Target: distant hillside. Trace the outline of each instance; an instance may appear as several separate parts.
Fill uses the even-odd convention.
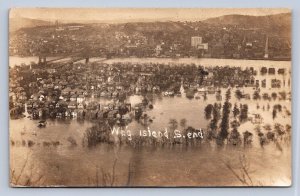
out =
[[[177,32],[184,31],[189,29],[189,27],[183,26],[185,25],[181,22],[175,22],[170,21],[166,22],[145,22],[147,23],[140,22],[126,23],[124,26],[124,30],[127,32],[132,32],[137,31],[146,33],[147,32],[163,31],[172,32]]]
[[[10,20],[10,52],[15,55],[30,56],[43,52],[53,56],[60,54],[68,55],[73,54],[77,54],[82,51],[90,51],[95,54],[105,56],[113,56],[123,57],[127,56],[150,57],[158,55],[172,57],[176,55],[187,56],[198,56],[197,51],[191,45],[191,37],[196,36],[201,36],[204,43],[208,43],[209,49],[206,49],[206,56],[217,58],[234,58],[257,59],[264,58],[266,37],[269,37],[268,41],[270,54],[269,58],[290,58],[291,38],[291,14],[279,14],[277,15],[263,16],[229,15],[209,19],[202,21],[157,21],[117,23],[103,23],[95,21],[89,22],[71,21],[67,22],[62,19],[59,23],[60,30],[55,28],[57,28],[53,21],[46,21],[23,18]],[[253,43],[253,47],[247,47],[246,41]],[[161,45],[161,51],[156,51],[157,45]],[[74,26],[81,26],[78,28],[71,28],[72,24]]]
[[[291,30],[291,13],[283,13],[285,14],[280,14],[264,16],[235,15],[228,15],[212,18],[207,19],[201,22],[191,22],[194,24],[192,26],[196,25],[196,26],[200,27],[207,24],[218,26],[227,25],[236,25],[240,27],[249,28],[261,28],[269,30],[270,32],[275,31],[275,33],[281,35],[285,34]],[[174,32],[180,32],[188,30],[189,31],[191,26],[187,26],[182,23],[183,22],[166,21],[161,22],[137,22],[123,23],[115,24],[115,27],[123,29],[126,32],[131,32],[138,31],[146,33],[155,31],[160,30]],[[40,26],[44,26],[53,25],[53,22],[34,19],[24,18],[10,18],[10,24],[9,28],[11,32],[13,32],[22,28],[30,28]],[[102,22],[92,21],[86,21],[82,24],[99,24]],[[64,24],[69,24],[70,26],[71,21],[60,21]],[[78,24],[82,22],[77,21]]]
[[[23,18],[10,18],[9,23],[9,30],[10,32],[14,32],[22,28],[30,28],[40,26],[47,26],[53,24],[52,22],[40,20],[35,19]]]
[[[214,18],[210,18],[203,21],[203,22],[211,24],[222,25],[238,25],[242,26],[259,27],[275,25],[290,25],[291,18],[291,14],[287,13],[283,13],[285,14],[280,14],[264,16],[258,16],[238,15],[226,15]]]
[[[281,14],[272,15],[264,16],[259,16],[237,15],[227,15],[219,17],[214,18],[210,18],[202,22],[213,25],[237,25],[241,27],[250,28],[260,28],[269,30],[270,32],[275,31],[281,35],[287,36],[287,33],[290,32],[291,28],[291,14],[289,13],[285,13]]]

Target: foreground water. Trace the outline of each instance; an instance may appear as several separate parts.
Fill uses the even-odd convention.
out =
[[[116,160],[114,186],[157,186],[161,185],[168,186],[184,185],[189,186],[244,186],[225,164],[229,164],[238,173],[241,166],[240,158],[245,156],[249,167],[250,175],[254,185],[289,185],[291,176],[290,151],[289,144],[283,145],[280,151],[273,142],[261,148],[255,135],[252,147],[234,147],[228,146],[221,148],[217,148],[213,145],[204,143],[197,146],[189,146],[179,145],[172,147],[147,147],[133,148],[129,146],[116,146],[103,144],[91,149],[81,145],[85,130],[93,125],[89,121],[66,120],[62,121],[56,120],[52,121],[48,120],[47,128],[37,128],[37,121],[25,118],[10,121],[10,137],[16,143],[11,148],[11,166],[17,171],[21,171],[28,157],[24,176],[29,176],[32,169],[34,178],[44,177],[37,185],[98,186],[107,185],[102,177],[106,172],[113,174],[113,165]],[[203,100],[191,100],[181,97],[165,97],[154,102],[154,109],[146,112],[151,117],[155,117],[153,123],[149,125],[153,130],[159,129],[163,126],[168,127],[169,118],[173,118],[178,121],[183,118],[187,119],[187,125],[204,129],[208,123],[204,118],[203,110],[205,105]],[[134,120],[129,126],[132,131],[146,128]],[[23,146],[21,142],[30,140],[37,143],[32,147]],[[247,123],[241,126],[241,130],[251,130],[251,123]],[[77,146],[72,145],[69,141],[70,136],[76,141]],[[60,142],[58,147],[47,143]],[[248,103],[251,108],[257,107],[255,103]],[[135,96],[130,99],[136,101],[141,97]],[[286,123],[290,122],[286,118]]]

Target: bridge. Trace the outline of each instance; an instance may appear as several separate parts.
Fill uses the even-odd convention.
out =
[[[47,61],[47,57],[45,56],[39,56],[39,59],[38,64],[41,65],[45,65],[51,63],[59,63],[60,60],[63,64],[72,64],[79,61],[84,60],[86,64],[90,62],[89,61],[90,57],[85,56],[85,57],[76,56],[66,57],[60,57],[53,59]],[[66,61],[62,61],[65,59],[66,59]],[[71,59],[68,59],[69,58]]]

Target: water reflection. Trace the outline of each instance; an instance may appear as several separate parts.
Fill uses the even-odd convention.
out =
[[[224,164],[229,162],[233,168],[240,168],[240,157],[245,155],[250,163],[251,177],[255,181],[254,185],[266,184],[281,185],[290,181],[290,150],[289,145],[283,146],[283,151],[278,151],[274,143],[262,148],[255,141],[252,147],[246,148],[242,147],[234,147],[216,148],[207,142],[193,147],[180,146],[164,147],[143,147],[135,148],[128,146],[114,146],[103,144],[91,149],[81,145],[82,140],[85,130],[94,124],[88,121],[66,120],[49,120],[46,128],[41,129],[36,127],[37,121],[26,118],[10,121],[10,136],[13,141],[20,141],[19,145],[11,146],[11,166],[16,170],[21,170],[26,158],[25,154],[29,153],[29,163],[27,167],[27,174],[32,166],[38,174],[43,175],[43,180],[40,185],[92,186],[102,186],[108,183],[101,178],[104,174],[108,175],[112,173],[112,166],[116,161],[114,186],[175,186],[179,184],[189,186],[228,186],[239,185],[244,186]],[[205,118],[203,112],[206,105],[205,100],[188,99],[184,97],[160,97],[153,100],[154,108],[145,111],[153,121],[149,126],[154,130],[159,130],[163,127],[169,127],[169,121],[172,117],[178,121],[183,118],[187,119],[187,125],[202,128],[207,127],[208,122]],[[135,132],[146,127],[137,121],[133,121],[127,126]],[[129,101],[133,104],[139,104],[144,96],[130,96]],[[22,140],[32,140],[37,144],[31,148],[22,145]],[[60,146],[45,146],[43,142],[54,142],[59,140]],[[69,141],[70,136],[76,141],[77,146],[73,146]],[[216,101],[214,95],[208,95],[211,102]],[[256,103],[249,103],[250,108],[256,107]]]

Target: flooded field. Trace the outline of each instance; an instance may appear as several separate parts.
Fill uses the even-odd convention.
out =
[[[178,145],[161,147],[162,146],[143,146],[136,148],[125,145],[100,144],[93,148],[85,147],[82,143],[86,129],[93,126],[93,122],[89,121],[67,120],[47,120],[47,126],[43,128],[37,128],[38,121],[27,118],[10,120],[10,137],[11,143],[10,152],[11,172],[15,173],[16,179],[21,184],[26,184],[28,179],[37,186],[53,185],[78,186],[173,186],[180,184],[184,186],[258,186],[267,185],[276,186],[291,185],[291,153],[290,142],[270,143],[262,147],[255,131],[256,124],[249,121],[238,127],[241,133],[247,130],[254,135],[252,146],[228,146],[218,147],[209,142],[203,142],[199,145],[193,146]],[[153,100],[153,109],[147,109],[145,112],[153,121],[146,126],[134,120],[127,126],[136,134],[148,127],[153,130],[169,128],[170,119],[176,119],[179,123],[181,119],[186,119],[186,125],[206,130],[210,122],[205,117],[204,110],[207,105],[217,102],[223,104],[224,100],[218,101],[215,94],[208,94],[205,100],[201,95],[199,99],[188,99],[184,96],[176,97],[155,96]],[[276,118],[272,118],[272,112],[265,109],[269,105],[270,109],[277,104],[281,104],[284,109],[291,110],[291,100],[283,100],[239,100],[233,95],[237,88],[232,88],[230,103],[247,104],[249,108],[249,114],[259,113],[263,118],[263,124],[274,124],[291,125],[291,117],[282,112]],[[263,66],[290,67],[290,62],[270,61],[259,61],[216,59],[179,59],[175,60],[165,59],[129,59],[134,63],[146,62],[185,63],[194,63],[209,66],[254,66],[258,69]],[[261,89],[261,94],[282,91],[290,92],[290,86],[286,86],[276,90],[269,88]],[[133,105],[142,102],[142,96],[134,95],[126,99]],[[243,173],[244,166],[246,166],[249,176],[245,184],[239,178]],[[271,77],[284,80],[290,79],[290,75],[284,76],[257,76],[259,77]],[[252,95],[255,90],[251,87],[240,89],[245,93]],[[108,63],[119,62],[126,62],[126,59],[113,59],[104,61]],[[224,98],[227,89],[223,88],[220,93]],[[99,102],[110,102],[100,98]],[[20,59],[19,63],[25,59]]]
[[[80,145],[86,128],[91,127],[92,123],[86,121],[82,122],[76,120],[58,121],[48,121],[47,128],[37,128],[38,121],[26,118],[17,120],[11,120],[10,125],[11,139],[17,143],[11,147],[11,166],[23,166],[28,155],[27,175],[33,167],[33,176],[44,176],[40,184],[56,185],[63,181],[66,185],[75,186],[85,185],[90,186],[97,185],[96,176],[100,175],[98,185],[103,185],[103,181],[101,181],[102,169],[111,171],[113,163],[116,159],[116,178],[115,185],[120,186],[132,185],[136,186],[149,185],[153,186],[162,184],[173,186],[184,180],[184,185],[203,186],[221,185],[228,186],[238,184],[243,186],[231,171],[227,169],[225,163],[229,161],[233,166],[238,168],[240,163],[240,157],[245,156],[250,165],[251,171],[251,178],[255,181],[253,185],[262,185],[270,182],[275,185],[289,184],[290,176],[284,174],[290,174],[290,149],[289,144],[283,145],[283,150],[279,150],[275,144],[270,144],[262,148],[259,144],[259,140],[256,135],[252,147],[237,147],[217,148],[205,143],[195,147],[175,146],[171,148],[145,147],[134,149],[129,146],[112,146],[103,144],[91,149]],[[148,126],[154,130],[161,129],[162,125],[168,127],[168,123],[171,117],[179,120],[185,117],[188,125],[199,128],[206,128],[208,123],[204,118],[204,103],[200,100],[191,100],[179,97],[171,98],[167,97],[155,102],[154,109],[147,112],[150,117],[154,117],[153,123]],[[134,121],[127,126],[136,133],[146,128]],[[245,129],[254,132],[252,123],[246,123],[241,126],[241,130]],[[21,142],[30,140],[38,144],[33,147],[23,146]],[[68,140],[71,136],[78,145],[73,146]],[[59,146],[47,146],[47,142],[53,143],[59,141]],[[279,176],[283,176],[280,181],[273,182],[271,181]],[[254,110],[256,103],[252,103],[250,107]],[[130,174],[132,166],[134,165],[134,174]],[[18,172],[23,168],[13,168]],[[286,118],[286,124],[291,120]],[[269,180],[265,180],[267,173]],[[128,183],[129,175],[131,179]]]

